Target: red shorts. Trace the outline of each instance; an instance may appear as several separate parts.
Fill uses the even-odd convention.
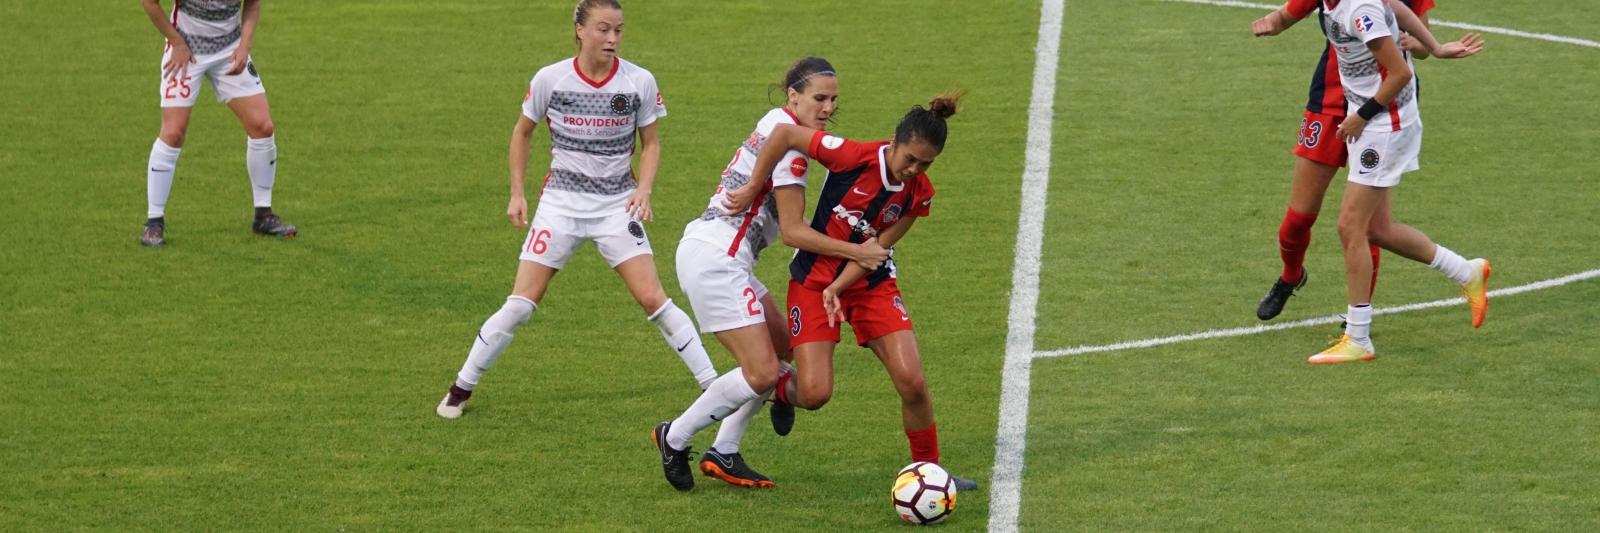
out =
[[[1332,167],[1342,167],[1347,164],[1348,149],[1346,144],[1338,139],[1336,132],[1344,117],[1306,111],[1304,113],[1298,141],[1293,150],[1295,155]]]
[[[870,289],[844,292],[839,298],[846,321],[850,323],[859,345],[864,346],[870,341],[897,331],[908,331],[914,328],[895,281],[890,279]],[[791,280],[788,292],[790,346],[795,347],[809,342],[824,341],[838,342],[840,338],[840,322],[829,327],[821,291],[813,290]]]

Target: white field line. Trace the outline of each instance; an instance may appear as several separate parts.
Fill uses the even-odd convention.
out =
[[[1070,348],[1038,352],[1034,354],[1035,359],[1078,355],[1093,353],[1147,348],[1198,340],[1254,335],[1267,332],[1340,322],[1342,317],[1335,315],[1274,324],[1211,330],[1188,334],[1101,345],[1089,345]],[[1594,269],[1565,276],[1502,289],[1490,290],[1489,295],[1491,299],[1560,286],[1600,277],[1600,269]],[[1459,297],[1384,308],[1374,309],[1374,315],[1396,314],[1420,310],[1465,304],[1464,298]]]
[[[989,531],[1011,533],[1017,530],[1020,511],[1021,487],[1030,388],[1031,362],[1033,358],[1044,220],[1050,172],[1054,104],[1059,55],[1063,0],[1042,0],[1035,64],[1028,118],[1028,131],[1011,294],[994,463],[990,483]]]
[[[1600,48],[1600,42],[1586,39],[1541,33],[1528,32],[1505,28],[1439,20],[1431,20],[1429,25],[1455,28],[1484,33],[1498,34],[1588,47],[1595,48]],[[1162,0],[1169,2],[1173,2],[1269,10],[1277,9],[1280,5],[1265,4],[1252,2],[1221,0]]]

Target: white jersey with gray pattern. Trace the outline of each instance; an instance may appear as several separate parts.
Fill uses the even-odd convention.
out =
[[[653,74],[625,60],[615,59],[611,73],[599,80],[589,79],[578,70],[575,57],[543,67],[532,79],[522,105],[522,114],[531,121],[546,124],[552,142],[550,171],[543,187],[539,207],[575,217],[603,216],[624,208],[627,199],[636,188],[631,162],[639,129],[649,126],[666,114]]]
[[[242,0],[175,0],[172,16],[174,25],[183,37],[191,52],[197,55],[208,55],[224,51],[240,39],[242,30],[241,23]]]

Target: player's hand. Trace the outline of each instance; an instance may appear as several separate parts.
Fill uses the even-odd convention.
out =
[[[641,188],[636,190],[632,196],[627,201],[625,210],[634,220],[641,221],[647,221],[651,220],[653,215],[650,202],[651,191]]]
[[[188,66],[196,62],[193,54],[186,44],[181,42],[174,43],[168,60],[163,66],[163,80],[176,79],[186,79]]]
[[[506,214],[511,223],[516,227],[521,228],[526,228],[529,224],[527,217],[527,211],[528,207],[525,198],[521,196],[513,196],[509,202]]]
[[[850,258],[855,262],[868,271],[875,271],[887,260],[890,254],[889,250],[882,247],[876,238],[870,238],[865,241],[856,245],[855,257]]]
[[[1445,59],[1455,59],[1469,57],[1482,51],[1484,47],[1484,41],[1481,35],[1477,33],[1470,33],[1458,40],[1443,44],[1433,52],[1433,56]]]
[[[728,190],[724,190],[723,194],[722,205],[724,209],[724,216],[731,216],[739,214],[750,208],[759,192],[760,189],[747,182],[747,184],[736,189]]]
[[[1358,115],[1350,115],[1343,120],[1336,133],[1337,137],[1347,143],[1352,143],[1359,139],[1367,121]]]
[[[244,71],[249,61],[249,46],[239,45],[230,56],[230,61],[228,69],[224,72],[228,75],[236,75]]]
[[[831,285],[822,291],[823,304],[829,327],[831,328],[844,321],[844,316],[842,312],[842,307],[838,299],[837,292]]]
[[[1252,22],[1251,28],[1253,35],[1257,37],[1266,36],[1275,36],[1282,32],[1284,28],[1281,18],[1276,10]]]

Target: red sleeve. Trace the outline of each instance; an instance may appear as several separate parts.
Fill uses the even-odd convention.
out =
[[[1436,6],[1433,0],[1412,0],[1405,2],[1419,18],[1425,14]]]
[[[919,174],[916,180],[916,187],[912,196],[912,204],[911,211],[914,216],[919,217],[927,217],[930,213],[930,208],[935,192],[931,182],[925,174]]]
[[[853,141],[829,134],[824,131],[817,131],[813,136],[808,146],[807,155],[821,163],[830,170],[840,172],[855,168],[872,160],[877,157],[877,148],[870,144]]]
[[[1309,15],[1317,6],[1319,0],[1288,0],[1286,7],[1287,12],[1295,19],[1302,19]]]

